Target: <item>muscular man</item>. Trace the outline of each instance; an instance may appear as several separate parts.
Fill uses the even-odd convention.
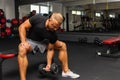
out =
[[[28,65],[27,53],[32,51],[35,52],[34,48],[35,48],[37,45],[39,49],[39,47],[41,42],[42,41],[46,39],[50,41],[49,42],[46,49],[47,49],[47,64],[45,69],[46,71],[50,71],[51,63],[52,63],[52,59],[54,54],[54,50],[59,50],[59,54],[58,57],[61,62],[62,66],[62,77],[63,77],[79,78],[81,76],[77,74],[72,72],[69,68],[68,65],[68,61],[67,48],[65,43],[59,40],[58,39],[56,34],[55,31],[60,28],[61,25],[64,20],[64,16],[63,18],[62,14],[58,13],[59,12],[55,12],[50,16],[49,17],[41,16],[40,14],[32,16],[32,17],[27,20],[19,26],[19,31],[20,39],[21,43],[19,45],[18,60],[20,76],[20,80],[26,80],[26,72]],[[28,37],[26,33],[26,32],[28,31]]]

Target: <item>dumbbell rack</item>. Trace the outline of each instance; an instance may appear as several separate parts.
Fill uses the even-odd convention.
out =
[[[3,38],[5,37],[5,33],[6,23],[6,19],[3,9],[0,9],[0,37]]]

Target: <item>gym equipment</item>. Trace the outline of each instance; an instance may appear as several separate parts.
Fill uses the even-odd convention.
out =
[[[11,24],[14,25],[18,25],[18,20],[15,18],[14,17],[11,21]]]
[[[4,54],[6,53],[0,53],[0,59],[1,57],[0,66],[0,80],[2,80],[2,64],[4,60],[15,57],[17,55],[13,53]]]
[[[7,19],[6,21],[7,23],[11,23],[11,19]]]
[[[6,34],[7,37],[11,36],[12,33],[11,28],[7,27],[6,28],[5,30]]]
[[[5,37],[5,32],[0,32],[0,37],[3,38]]]
[[[52,63],[51,66],[51,68],[49,72],[45,71],[44,68],[46,67],[46,63],[42,63],[44,64],[40,64],[38,68],[40,74],[42,75],[46,75],[47,73],[56,74],[54,75],[58,74],[59,70],[58,65],[56,63]]]
[[[46,73],[46,71],[42,68],[45,68],[46,64],[40,64],[38,68],[40,74],[42,74],[42,75]]]
[[[4,12],[3,9],[0,9],[0,17],[3,17],[4,16]]]
[[[15,18],[14,17],[11,21],[11,26],[10,27],[13,35],[15,36],[19,36],[18,28],[19,26],[19,20],[18,20]]]
[[[0,24],[0,28],[5,28],[7,26],[4,24]]]
[[[19,25],[23,23],[22,19],[19,19]]]
[[[3,24],[7,23],[6,22],[6,17],[5,19],[4,17],[0,19],[0,23]]]
[[[99,46],[102,46],[103,45],[102,40],[101,40],[97,37],[95,37],[93,42],[95,42],[93,43]]]
[[[115,58],[119,58],[120,56],[120,52],[119,54],[120,47],[119,49],[120,45],[120,37],[113,37],[102,41],[103,43],[103,49],[105,50],[101,51],[99,51],[98,50],[97,55],[106,57]],[[104,46],[107,48],[106,50],[104,47]]]

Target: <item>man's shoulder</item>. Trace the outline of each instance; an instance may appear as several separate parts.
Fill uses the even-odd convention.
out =
[[[40,18],[43,17],[41,14],[37,14],[32,17]]]
[[[38,23],[38,19],[40,21],[42,21],[46,19],[46,17],[41,15],[42,14],[37,14],[35,15],[30,18],[29,17],[30,22],[36,22],[37,21]]]

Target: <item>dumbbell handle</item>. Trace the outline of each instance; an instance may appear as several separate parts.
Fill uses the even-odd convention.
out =
[[[49,72],[53,74],[57,74],[59,72],[58,65],[56,63],[52,63],[51,66],[50,71],[46,71],[45,66],[46,68],[45,64],[40,64],[39,70],[40,72],[44,71],[45,72]],[[43,74],[44,74],[44,73],[43,72]]]

